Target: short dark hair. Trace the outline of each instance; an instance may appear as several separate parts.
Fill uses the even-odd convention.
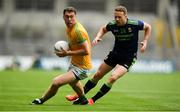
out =
[[[76,9],[73,7],[68,7],[64,9],[63,14],[65,14],[67,12],[74,12],[76,15]]]
[[[125,6],[119,5],[121,6],[117,6],[115,9],[115,11],[125,12],[124,13],[126,16],[127,14],[127,10]]]

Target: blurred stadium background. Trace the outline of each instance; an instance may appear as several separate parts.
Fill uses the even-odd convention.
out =
[[[120,4],[126,6],[128,10],[129,18],[140,19],[146,21],[152,25],[152,35],[149,41],[147,50],[144,55],[139,53],[139,60],[132,69],[132,71],[143,72],[167,72],[167,73],[180,70],[180,15],[180,0],[112,0],[45,0],[0,0],[0,70],[8,69],[13,68],[20,67],[21,70],[26,70],[32,67],[39,67],[43,69],[59,69],[66,68],[68,59],[64,58],[58,58],[54,55],[53,46],[56,41],[66,39],[65,30],[65,25],[62,16],[63,9],[68,6],[74,6],[78,11],[77,15],[78,19],[87,29],[92,40],[100,27],[101,26],[106,24],[113,19],[113,11],[114,7]],[[93,48],[92,53],[94,68],[94,70],[107,54],[112,47],[113,43],[113,37],[111,33],[108,33],[105,37],[101,44]],[[140,40],[142,40],[143,36],[140,32]]]

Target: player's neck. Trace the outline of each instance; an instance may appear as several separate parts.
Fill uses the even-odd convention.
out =
[[[125,26],[127,23],[128,19],[126,19],[126,20],[120,23],[117,23],[118,26]]]
[[[73,28],[76,24],[77,22],[74,23],[74,24],[67,26],[68,31],[69,30],[73,29]]]

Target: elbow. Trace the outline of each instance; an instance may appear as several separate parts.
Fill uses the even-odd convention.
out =
[[[89,51],[85,51],[84,55],[89,55],[91,53]]]
[[[90,55],[90,51],[89,50],[85,50],[83,54],[86,55]]]

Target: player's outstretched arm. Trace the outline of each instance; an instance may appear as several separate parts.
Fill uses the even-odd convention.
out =
[[[93,47],[94,46],[97,45],[98,41],[99,42],[103,40],[100,38],[102,38],[104,34],[108,32],[106,28],[106,26],[102,26],[99,30],[96,36],[92,42]]]

